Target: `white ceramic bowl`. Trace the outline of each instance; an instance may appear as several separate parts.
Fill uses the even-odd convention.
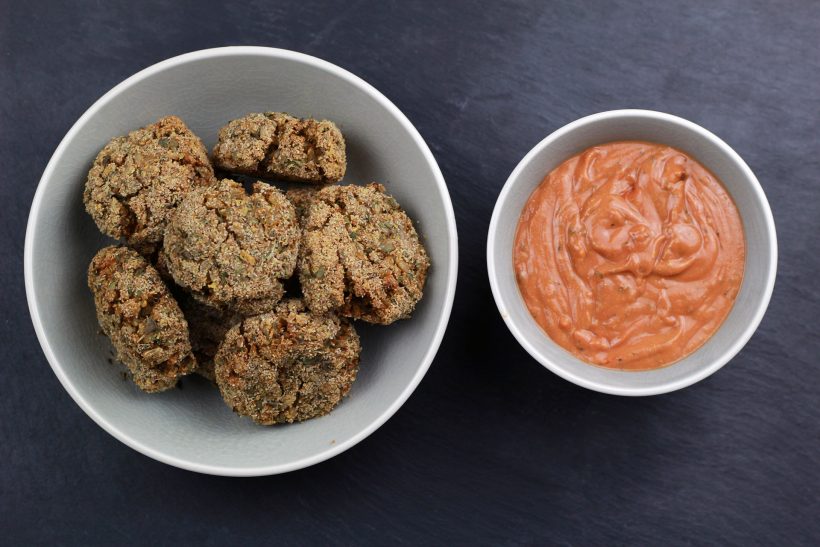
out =
[[[768,305],[776,276],[777,246],[774,221],[763,190],[747,164],[721,139],[696,124],[672,115],[642,110],[618,110],[591,115],[564,126],[537,144],[519,163],[506,182],[496,203],[490,225],[487,246],[488,273],[493,294],[502,317],[517,340],[537,361],[556,374],[583,387],[610,394],[635,396],[665,393],[686,387],[714,373],[739,352],[757,328]],[[700,348],[681,361],[657,370],[630,372],[600,368],[584,363],[556,344],[543,332],[529,313],[519,291],[513,269],[513,242],[519,216],[530,195],[547,174],[565,160],[589,147],[618,140],[641,140],[666,144],[687,152],[713,172],[724,184],[738,207],[744,226],[747,249],[744,279],[733,309],[719,330]]]
[[[43,350],[60,382],[84,411],[109,433],[136,450],[168,464],[204,473],[244,476],[274,474],[308,466],[334,456],[365,438],[396,412],[420,382],[436,354],[450,315],[457,277],[457,239],[454,214],[445,183],[430,150],[407,118],[377,90],[342,68],[312,57],[284,50],[253,47],[230,47],[195,52],[167,60],[133,75],[103,96],[78,120],[59,145],[41,178],[30,213],[25,244],[25,277],[30,313]],[[360,374],[349,395],[330,415],[298,424],[263,428],[232,413],[212,386],[195,378],[184,381],[184,389],[153,395],[144,394],[120,378],[120,367],[106,363],[111,349],[107,339],[99,335],[92,298],[86,284],[86,267],[96,251],[108,243],[82,207],[82,188],[93,158],[108,140],[169,114],[178,114],[211,150],[221,125],[247,113],[273,110],[335,120],[346,137],[349,164],[345,182],[382,181],[416,222],[432,261],[424,297],[412,318],[386,327],[359,327],[363,346]]]

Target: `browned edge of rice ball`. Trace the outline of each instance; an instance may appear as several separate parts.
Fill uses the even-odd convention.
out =
[[[344,137],[336,125],[328,120],[302,119],[278,112],[253,113],[231,121],[219,131],[219,139],[213,150],[212,157],[215,166],[226,171],[266,178],[271,178],[318,184],[335,183],[342,179],[346,170],[346,154]]]
[[[134,383],[144,392],[160,392],[174,387],[180,377],[193,371],[197,364],[192,354],[187,323],[178,305],[154,268],[134,250],[120,246],[108,246],[99,251],[91,261],[88,271],[88,283],[93,295],[99,324],[114,346],[118,358],[129,370]]]
[[[386,194],[383,185],[372,183],[365,186],[329,186],[312,195],[303,226],[303,237],[298,268],[299,278],[306,303],[311,310],[320,313],[334,310],[342,316],[385,325],[410,316],[422,296],[430,261],[411,220],[394,198]]]
[[[331,313],[318,315],[310,312],[299,299],[286,299],[278,305],[275,311],[245,319],[228,331],[215,357],[217,382],[224,400],[234,411],[263,425],[307,420],[330,413],[349,391],[358,371],[360,348],[359,338],[350,322]]]
[[[88,174],[84,189],[83,198],[86,209],[102,232],[116,239],[122,239],[131,244],[155,243],[161,241],[168,218],[182,198],[192,189],[211,184],[215,181],[213,170],[206,149],[198,137],[191,132],[181,119],[175,116],[167,116],[152,124],[123,136],[112,139],[97,155]]]
[[[293,206],[278,189],[261,182],[254,183],[252,195],[248,195],[241,184],[225,178],[212,186],[194,190],[181,202],[166,229],[163,247],[165,263],[175,282],[202,302],[217,308],[230,310],[247,316],[271,310],[281,298],[284,292],[282,281],[292,276],[295,269],[300,241],[300,230]]]

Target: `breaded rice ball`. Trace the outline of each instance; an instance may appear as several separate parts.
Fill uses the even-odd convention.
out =
[[[175,116],[166,116],[153,124],[132,132],[125,136],[112,139],[97,156],[88,175],[83,196],[86,209],[103,233],[131,244],[141,244],[161,241],[168,217],[187,193],[195,188],[211,184],[216,180],[206,150],[200,139],[189,130],[182,120]]]
[[[112,343],[117,353],[117,358],[127,366],[134,382],[142,391],[157,392],[169,389],[176,385],[178,378],[193,371],[197,363],[192,354],[187,323],[178,305],[154,268],[134,250],[118,246],[110,246],[102,249],[95,255],[88,269],[88,284],[93,294],[99,324]]]
[[[360,348],[359,338],[351,323],[331,313],[319,315],[309,312],[300,299],[285,299],[273,312],[248,318],[228,331],[215,358],[217,384],[225,401],[234,411],[263,425],[301,421],[328,414],[349,391],[358,371]]]
[[[248,195],[241,184],[224,178],[213,186],[195,189],[181,202],[166,229],[163,244],[163,256],[168,269],[176,283],[210,306],[248,315],[270,311],[281,298],[284,292],[282,280],[289,278],[295,270],[300,237],[300,231],[293,206],[280,191],[271,186],[260,182],[254,183],[252,195]]]
[[[430,261],[411,221],[393,197],[386,194],[383,185],[372,183],[366,186],[328,186],[314,195],[303,223],[303,238],[298,271],[305,302],[312,311],[319,313],[335,310],[342,316],[385,325],[410,316],[422,295]]]
[[[251,113],[230,122],[219,131],[219,140],[212,153],[215,166],[226,171],[264,178],[272,178],[319,184],[337,182],[343,178],[346,168],[345,142],[341,132],[333,122],[326,120],[298,119],[283,112]]]

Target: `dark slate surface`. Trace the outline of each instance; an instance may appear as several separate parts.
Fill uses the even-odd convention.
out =
[[[820,427],[818,354],[820,191],[820,5],[810,2],[727,1],[698,3],[520,2],[361,2],[329,3],[260,1],[229,7],[217,2],[94,2],[73,6],[0,1],[0,310],[0,540],[97,544],[155,542],[225,543],[592,544],[818,544],[820,540]],[[385,426],[356,447],[326,463],[284,476],[242,480],[203,476],[166,466],[132,451],[97,427],[66,395],[41,353],[26,308],[22,261],[25,221],[38,178],[62,136],[92,102],[128,75],[165,58],[200,48],[238,44],[279,46],[316,55],[353,71],[380,89],[403,110],[427,140],[443,170],[454,203],[461,240],[459,286],[450,327],[431,370],[411,399]],[[656,109],[687,117],[720,135],[744,157],[758,176],[771,202],[780,237],[780,271],[771,307],[755,337],[729,366],[697,386],[669,395],[638,400],[606,396],[580,389],[546,372],[517,345],[496,313],[486,277],[485,236],[495,198],[510,171],[527,150],[549,132],[583,115],[624,106]]]

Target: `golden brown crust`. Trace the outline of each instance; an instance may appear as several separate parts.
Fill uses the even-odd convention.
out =
[[[125,247],[112,246],[101,249],[94,257],[88,269],[88,284],[93,294],[99,323],[103,331],[110,339],[117,353],[117,358],[127,366],[136,385],[145,392],[157,392],[172,388],[180,377],[193,371],[196,365],[190,346],[187,323],[179,307],[153,267],[138,253]]]
[[[359,339],[351,323],[332,314],[317,315],[309,312],[299,299],[287,299],[279,304],[274,312],[248,318],[228,331],[215,358],[217,383],[225,401],[236,412],[264,425],[301,421],[328,414],[348,392],[357,374],[360,349]]]
[[[167,116],[152,124],[110,141],[97,156],[88,175],[83,196],[85,207],[103,233],[131,244],[159,242],[170,214],[189,190],[214,183],[215,178],[204,145],[177,116]]]
[[[212,157],[215,165],[222,170],[265,178],[273,178],[318,184],[338,182],[343,178],[346,168],[346,155],[344,138],[336,125],[328,120],[300,119],[279,112],[251,113],[230,122],[220,130],[218,142],[213,151]]]
[[[411,221],[393,198],[384,193],[383,185],[372,183],[366,186],[329,186],[317,192],[311,201],[303,227],[303,239],[298,268],[299,277],[306,303],[312,311],[319,313],[336,310],[340,315],[379,324],[390,324],[396,320],[409,317],[422,295],[430,261]]]
[[[248,315],[271,310],[281,298],[284,291],[281,280],[289,278],[294,272],[299,244],[300,232],[293,207],[280,191],[260,181],[254,184],[252,196],[247,195],[240,183],[224,179],[213,186],[194,190],[182,201],[166,230],[163,246],[165,262],[176,283],[191,292],[193,296],[209,305]]]

